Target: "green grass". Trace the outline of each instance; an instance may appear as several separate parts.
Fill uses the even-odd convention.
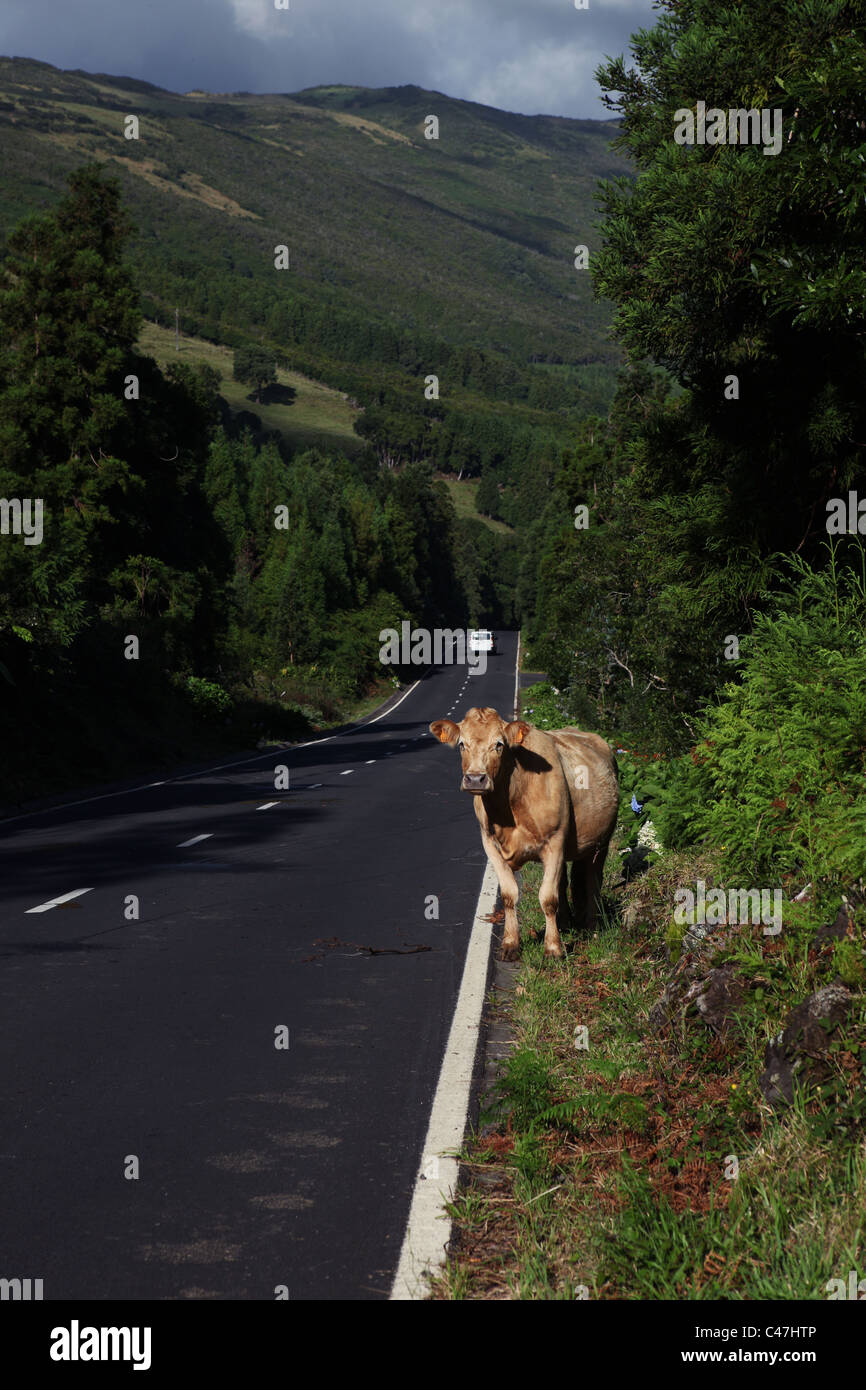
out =
[[[206,363],[218,370],[222,377],[221,393],[234,413],[246,410],[258,416],[266,429],[279,431],[290,444],[298,448],[319,446],[339,449],[349,455],[364,448],[364,442],[354,431],[354,422],[361,412],[350,405],[344,394],[296,372],[277,369],[278,384],[293,388],[297,395],[290,404],[257,404],[248,387],[232,380],[233,353],[231,349],[197,338],[181,335],[179,351],[175,350],[175,331],[147,321],[139,338],[139,350],[154,357],[161,366],[176,361],[195,365]]]
[[[480,514],[476,507],[476,497],[481,480],[475,479],[458,480],[450,475],[437,475],[438,479],[446,484],[459,519],[479,520],[495,532],[502,534],[513,534],[512,528],[504,523]]]

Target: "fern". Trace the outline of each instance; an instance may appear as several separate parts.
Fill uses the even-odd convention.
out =
[[[743,639],[738,682],[726,685],[717,706],[707,711],[698,726],[700,740],[692,754],[676,761],[659,821],[665,843],[693,842],[705,838],[724,848],[726,872],[746,874],[753,881],[778,881],[782,876],[808,873],[830,887],[859,878],[866,866],[866,586],[862,575],[850,567],[838,572],[834,548],[830,568],[817,573],[795,556],[788,560],[791,582],[769,613],[757,616],[754,634]],[[678,818],[674,808],[678,795],[689,811]],[[863,544],[851,542],[862,561]]]
[[[646,1103],[638,1097],[629,1093],[601,1094],[590,1092],[581,1092],[568,1101],[548,1107],[535,1116],[532,1127],[534,1131],[541,1127],[560,1126],[575,1130],[589,1123],[615,1124],[619,1128],[642,1131],[646,1128],[648,1117]]]

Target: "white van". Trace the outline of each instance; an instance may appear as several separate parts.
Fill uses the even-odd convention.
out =
[[[470,630],[468,638],[468,650],[476,652],[481,651],[495,653],[496,650],[494,634],[489,630],[482,629],[478,630]]]

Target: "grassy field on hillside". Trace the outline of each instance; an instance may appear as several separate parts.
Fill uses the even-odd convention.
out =
[[[278,384],[293,388],[297,394],[291,403],[256,404],[248,387],[232,380],[232,350],[205,340],[181,335],[179,352],[175,351],[174,330],[146,321],[139,339],[139,348],[164,365],[176,360],[194,364],[206,362],[222,374],[221,392],[234,412],[247,410],[257,414],[265,428],[277,430],[293,445],[337,448],[350,455],[364,447],[364,442],[354,431],[354,422],[360,412],[350,405],[343,394],[299,373],[278,369]],[[480,515],[475,506],[480,480],[443,476],[459,518],[479,520],[498,534],[511,534],[513,529],[499,521]]]
[[[316,446],[335,449],[351,454],[363,448],[365,443],[354,431],[354,422],[360,412],[351,406],[343,394],[299,373],[277,369],[278,385],[292,388],[296,394],[291,403],[256,403],[249,387],[232,379],[233,354],[231,349],[201,339],[181,336],[178,353],[175,349],[175,331],[147,321],[139,339],[139,350],[153,356],[161,366],[177,360],[194,365],[205,361],[222,374],[221,392],[233,411],[249,410],[259,417],[266,429],[278,430],[289,443],[299,448]]]
[[[457,513],[458,517],[481,521],[492,530],[501,534],[513,534],[512,528],[502,522],[479,514],[476,507],[476,497],[480,483],[479,479],[458,480],[452,476],[441,475],[438,479],[446,484]]]

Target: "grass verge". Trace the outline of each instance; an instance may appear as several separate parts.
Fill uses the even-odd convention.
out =
[[[593,936],[577,935],[564,963],[546,961],[542,954],[543,920],[537,901],[540,867],[526,866],[519,909],[524,951],[513,1000],[514,1049],[502,1071],[497,1097],[463,1151],[465,1181],[451,1209],[454,1232],[447,1266],[432,1286],[433,1299],[827,1299],[829,1280],[866,1275],[866,1110],[863,1087],[866,1023],[863,988],[853,983],[850,1008],[816,1071],[805,1069],[792,1103],[773,1111],[759,1084],[767,1040],[778,1034],[793,1008],[815,989],[840,978],[839,964],[863,947],[863,921],[841,941],[813,942],[818,923],[807,904],[791,915],[778,939],[761,934],[760,925],[722,934],[705,959],[705,971],[725,967],[738,975],[737,1007],[710,1027],[693,999],[659,1028],[650,1016],[676,969],[668,930],[674,886],[702,876],[712,882],[713,860],[667,855],[638,880],[622,884],[621,859],[612,851],[606,870],[604,923]]]

